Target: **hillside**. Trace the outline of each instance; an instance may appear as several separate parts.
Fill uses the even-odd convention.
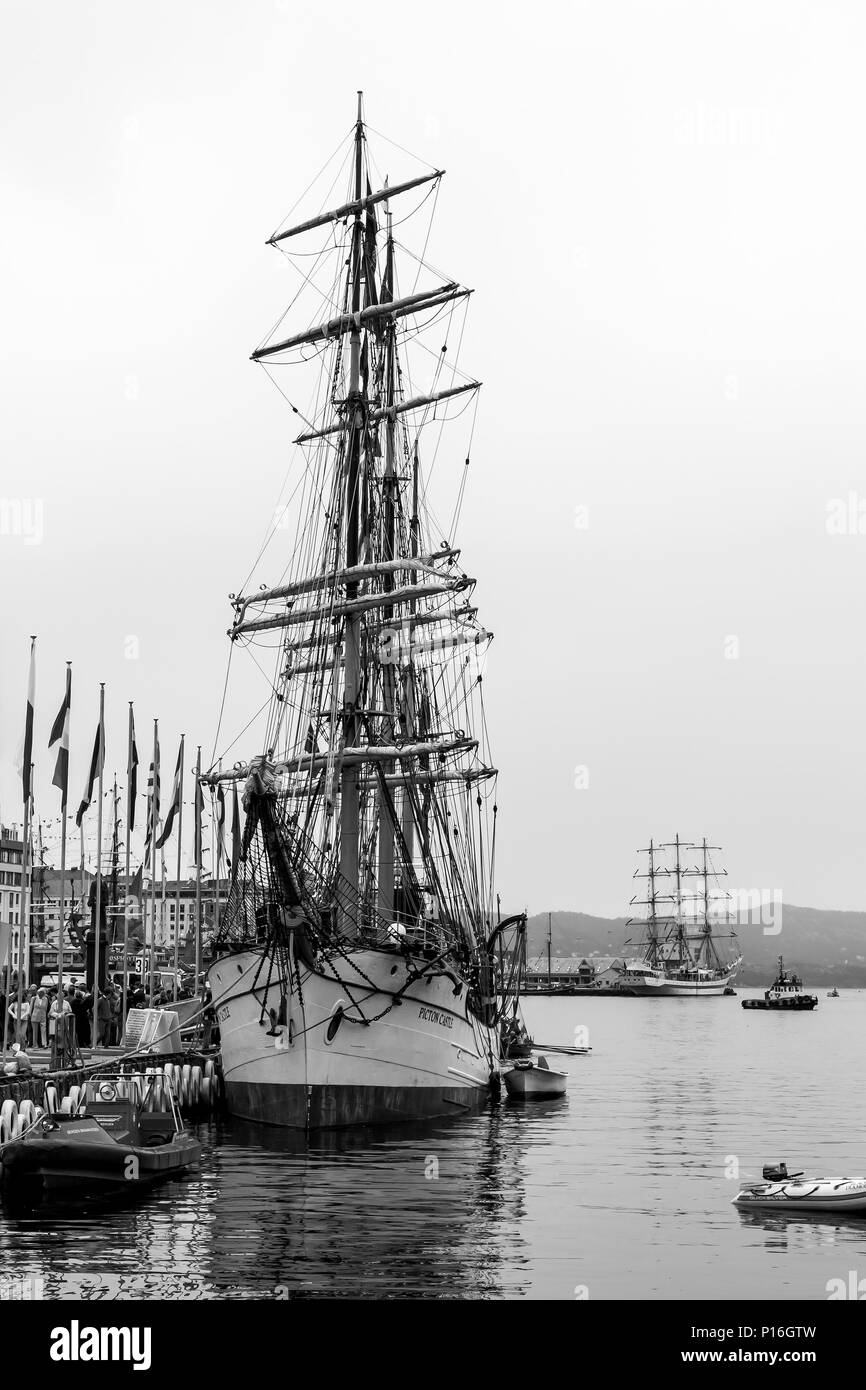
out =
[[[742,921],[738,927],[739,945],[744,959],[738,975],[739,982],[746,985],[770,984],[780,953],[784,956],[786,965],[813,983],[866,988],[866,913],[816,909],[784,904],[781,910],[781,931],[766,935],[761,925]],[[551,917],[553,956],[567,956],[636,954],[640,934],[639,927],[626,927],[626,918],[604,918],[578,912],[554,911]],[[529,918],[529,960],[547,953],[547,913],[541,913]]]

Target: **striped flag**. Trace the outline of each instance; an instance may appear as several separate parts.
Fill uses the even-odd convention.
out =
[[[84,815],[91,803],[93,795],[93,789],[104,766],[104,730],[101,718],[96,733],[86,787],[76,814],[76,825],[81,828]]]
[[[137,772],[139,761],[135,737],[133,712],[130,706],[130,747],[127,772],[128,780],[128,811],[127,818],[129,831],[132,832],[134,828],[136,795],[137,795]]]
[[[159,807],[160,797],[159,756],[159,746],[157,741],[156,748],[156,766],[151,762],[149,770],[148,781],[147,822],[144,858],[146,863],[150,861],[150,848],[154,833],[154,829],[158,824],[160,817]]]
[[[60,740],[52,783],[61,791],[61,809],[65,812],[67,807],[68,791],[68,773],[71,697],[71,664],[67,663],[66,686],[63,702],[52,727],[49,739],[49,750]]]
[[[35,702],[35,648],[36,638],[32,636],[24,734],[18,753],[18,770],[22,778],[23,799],[26,804],[31,797],[31,775]]]
[[[162,848],[170,836],[175,816],[179,812],[182,790],[182,767],[184,751],[184,739],[182,735],[176,766],[172,791],[172,799],[165,818],[164,828],[156,843],[158,850]]]

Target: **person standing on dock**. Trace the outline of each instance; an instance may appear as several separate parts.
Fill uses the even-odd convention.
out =
[[[39,988],[31,1006],[32,1043],[36,1047],[48,1047],[47,1027],[48,1013],[48,1000],[44,988]]]

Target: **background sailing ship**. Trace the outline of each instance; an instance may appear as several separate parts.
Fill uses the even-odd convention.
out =
[[[448,464],[439,426],[448,412],[467,411],[471,426],[479,383],[456,366],[469,290],[437,273],[398,241],[395,231],[434,208],[443,171],[432,169],[377,189],[360,99],[348,147],[345,201],[269,238],[299,271],[300,288],[290,307],[302,324],[305,301],[310,324],[287,336],[280,324],[253,354],[292,403],[305,370],[315,377],[304,429],[295,441],[302,461],[293,499],[274,534],[287,544],[271,560],[281,571],[277,581],[233,596],[232,645],[250,652],[271,689],[259,756],[224,771],[215,763],[206,779],[213,788],[240,783],[247,817],[209,976],[220,1024],[228,1106],[240,1116],[301,1129],[460,1112],[482,1103],[499,1080],[499,1011],[494,974],[502,934],[524,918],[495,922],[496,771],[491,762],[484,715],[483,658],[490,640],[471,601],[475,581],[462,566],[455,538],[469,457],[442,512],[437,487]],[[431,453],[421,454],[425,426]]]
[[[738,940],[729,920],[728,895],[718,884],[727,871],[715,869],[711,856],[719,848],[707,845],[706,837],[697,845],[676,838],[674,842],[659,844],[652,841],[644,852],[648,857],[646,873],[636,872],[635,877],[647,879],[647,897],[631,901],[647,909],[645,916],[629,919],[629,924],[639,923],[643,929],[640,943],[646,978],[630,980],[631,993],[700,996],[722,994],[732,983],[741,960],[740,951],[732,952]],[[688,891],[690,883],[696,883],[697,891]],[[697,862],[688,862],[693,854]],[[721,949],[722,941],[730,944]]]

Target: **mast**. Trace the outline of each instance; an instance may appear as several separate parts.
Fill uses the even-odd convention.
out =
[[[355,142],[355,198],[358,204],[354,219],[351,260],[353,325],[350,336],[350,375],[347,405],[349,429],[345,503],[345,562],[348,569],[359,563],[360,448],[364,421],[360,376],[361,255],[363,234],[361,201],[362,195],[363,133],[362,94],[359,90]],[[351,933],[357,917],[359,866],[359,802],[355,770],[344,764],[340,773],[340,873],[344,890],[348,889],[347,903],[340,905],[338,929],[344,936]],[[343,747],[350,748],[357,744],[358,724],[357,709],[360,673],[360,615],[355,611],[346,614],[345,639],[345,665],[342,720]],[[346,584],[347,603],[357,597],[357,580]]]
[[[127,807],[125,846],[125,882],[126,886],[123,927],[123,963],[121,1019],[121,1040],[125,1031],[128,1000],[128,940],[129,918],[130,877],[131,825],[134,813],[132,802],[133,750],[133,702],[129,701],[128,717]]]
[[[387,329],[386,352],[386,456],[383,498],[384,560],[391,563],[395,558],[395,490],[397,485],[395,465],[395,440],[396,424],[393,411],[395,400],[395,326],[391,321]],[[377,873],[378,895],[378,913],[382,920],[389,921],[394,917],[395,838],[391,809],[393,804],[387,792],[387,775],[393,772],[393,764],[385,764],[380,777],[378,830],[379,852]],[[386,713],[383,723],[383,742],[391,744],[395,735],[394,719],[395,683],[393,664],[382,665],[383,707]],[[386,211],[388,230],[386,272],[386,284],[393,285],[393,242],[391,213]],[[393,617],[393,606],[387,606],[382,613],[385,627]],[[383,581],[387,592],[394,588],[393,574],[387,572]]]
[[[158,783],[159,770],[158,735],[158,720],[154,718],[154,734],[152,776],[151,814],[151,936],[149,958],[149,1007],[153,1008],[154,998],[156,898],[156,860]]]
[[[104,751],[104,683],[100,682],[99,725],[101,745],[98,768],[97,852],[94,933],[93,1019],[92,1024],[91,1053],[95,1052],[98,1035],[99,970],[101,938],[102,876],[101,854],[102,850],[103,781]]]
[[[195,932],[195,981],[194,992],[198,990],[201,967],[201,903],[202,845],[203,841],[201,819],[201,746],[197,747],[195,797],[196,859]]]
[[[58,1015],[55,1025],[54,1040],[54,1061],[59,1062],[65,1052],[65,1035],[61,1041],[61,1030],[63,1026],[62,1003],[64,997],[63,976],[63,950],[65,919],[65,888],[68,774],[68,761],[66,775],[66,787],[62,789],[61,820],[61,831],[60,904],[58,934],[58,958],[57,969],[58,991],[57,995]],[[67,661],[67,689],[69,702],[67,719],[71,721],[71,662]],[[71,895],[74,912],[74,888]]]
[[[552,962],[551,958],[552,950],[552,915],[549,911],[548,916],[547,952],[548,960],[548,988],[551,988],[552,980]]]
[[[174,965],[173,1001],[177,1003],[178,991],[178,949],[180,926],[181,886],[182,815],[183,800],[184,750],[185,734],[182,733],[179,760],[178,822],[177,832],[176,891],[173,965]]]

